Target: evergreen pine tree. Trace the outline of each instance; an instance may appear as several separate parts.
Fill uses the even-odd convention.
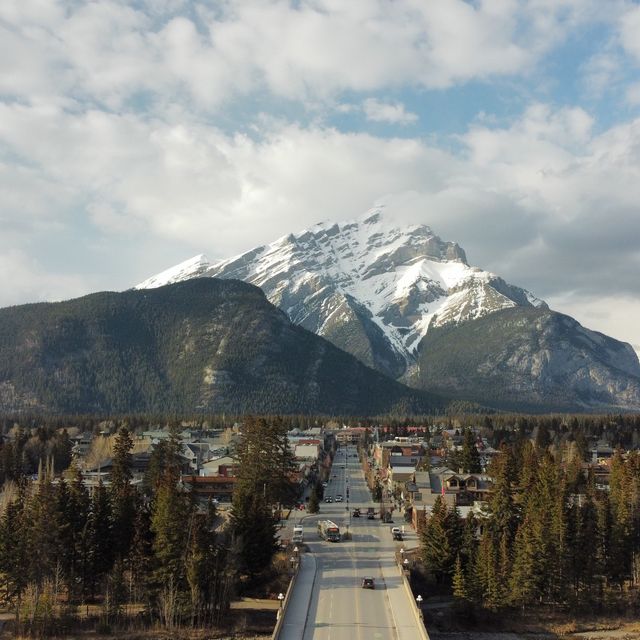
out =
[[[541,579],[537,562],[536,538],[533,525],[527,516],[516,534],[514,559],[511,577],[509,585],[510,590],[509,599],[512,604],[523,608],[536,602],[542,595],[539,584]]]
[[[438,584],[446,580],[451,574],[453,567],[452,551],[447,528],[447,507],[441,496],[438,496],[432,509],[430,516],[422,530],[420,537],[420,551],[422,560],[427,569],[434,575]]]
[[[631,577],[632,571],[633,543],[633,518],[630,506],[630,490],[633,484],[621,451],[619,448],[615,454],[611,465],[609,498],[611,515],[611,534],[609,573],[610,579],[621,587],[625,579]]]
[[[319,500],[315,485],[312,490],[309,498],[308,507],[308,512],[311,514],[315,514],[319,512]]]
[[[485,608],[495,611],[504,606],[504,600],[503,585],[500,584],[497,567],[498,563],[498,553],[494,543],[494,537],[487,528],[480,541],[473,571],[473,590],[475,594],[475,599],[479,601]]]
[[[184,552],[189,536],[189,527],[191,523],[191,506],[187,496],[179,489],[174,472],[169,467],[163,480],[160,484],[154,501],[151,519],[151,530],[154,534],[153,549],[156,566],[155,577],[157,584],[162,585],[167,584],[171,579],[179,590],[184,588],[185,571],[184,560]]]
[[[37,554],[29,554],[29,564],[25,567],[30,581],[37,585],[41,585],[46,579],[52,579],[56,573],[58,553],[57,525],[58,519],[56,509],[55,492],[52,480],[52,470],[44,468],[41,463],[38,475],[38,480],[33,494],[27,502],[25,524],[27,525],[25,533],[30,548],[38,550]]]
[[[275,536],[278,511],[282,505],[292,504],[297,496],[297,489],[292,480],[292,472],[294,467],[292,453],[288,445],[285,426],[281,419],[268,420],[248,418],[244,424],[243,437],[236,450],[239,468],[233,499],[231,521],[234,534],[239,544],[242,568],[253,576],[268,567],[276,549]]]
[[[467,473],[479,473],[482,471],[481,467],[480,458],[471,429],[467,427],[464,429],[463,436],[463,445],[460,462],[464,472]]]
[[[469,594],[467,588],[467,582],[460,556],[459,554],[456,558],[454,569],[452,585],[454,598],[465,601],[469,599]]]
[[[15,605],[16,617],[16,628],[20,629],[20,620],[21,599],[28,582],[27,568],[29,564],[29,556],[33,555],[29,549],[27,536],[24,534],[27,529],[27,518],[24,493],[21,489],[17,498],[9,502],[0,518],[0,573],[4,581],[3,590],[3,599],[8,606]]]
[[[141,500],[138,500],[134,525],[134,532],[130,554],[131,588],[130,599],[135,602],[149,602],[150,587],[153,565],[153,535],[151,531],[151,515],[148,505]]]
[[[126,558],[129,552],[134,532],[135,508],[135,497],[134,490],[131,484],[132,473],[131,468],[131,450],[134,444],[128,428],[124,425],[117,434],[113,450],[111,480],[109,491],[113,514],[113,540],[115,557],[122,559]]]
[[[102,582],[111,569],[114,561],[112,509],[108,493],[101,480],[92,494],[86,532],[87,563],[88,585],[92,596],[96,594],[96,589]]]

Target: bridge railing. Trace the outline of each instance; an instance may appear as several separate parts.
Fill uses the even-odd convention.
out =
[[[301,556],[297,555],[295,564],[293,566],[293,572],[283,600],[281,601],[281,605],[277,613],[277,618],[275,627],[271,637],[274,640],[278,640],[285,617],[287,608],[298,576],[301,560]]]
[[[396,563],[401,576],[402,582],[408,597],[413,614],[416,621],[416,625],[422,640],[430,640],[424,621],[423,609],[419,608],[410,585],[408,568],[405,562],[408,559],[399,553],[396,556]]]

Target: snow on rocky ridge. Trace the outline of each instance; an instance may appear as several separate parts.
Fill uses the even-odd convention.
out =
[[[397,377],[413,362],[418,344],[430,328],[481,317],[502,309],[518,306],[546,307],[545,303],[526,291],[508,284],[496,275],[468,265],[464,251],[455,243],[444,242],[425,225],[401,227],[388,220],[382,206],[369,211],[358,220],[339,224],[321,223],[308,230],[284,236],[275,241],[232,258],[210,263],[205,256],[199,255],[140,283],[136,288],[152,288],[192,278],[205,276],[240,279],[262,288],[270,301],[285,311],[293,321],[328,339],[372,365]]]

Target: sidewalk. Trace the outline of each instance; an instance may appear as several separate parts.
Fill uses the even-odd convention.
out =
[[[420,624],[416,618],[407,592],[402,581],[400,570],[393,558],[390,559],[386,558],[380,560],[380,564],[386,587],[390,605],[393,613],[394,620],[396,627],[398,640],[414,640],[424,637],[418,629]]]
[[[316,560],[314,555],[310,554],[303,554],[301,557],[301,563],[296,581],[295,586],[291,595],[291,599],[287,607],[284,620],[281,631],[278,637],[281,640],[299,640],[303,637],[316,574]]]

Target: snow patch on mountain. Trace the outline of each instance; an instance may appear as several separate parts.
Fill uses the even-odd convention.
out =
[[[152,277],[146,280],[135,287],[137,289],[145,289],[154,288],[186,280],[204,275],[211,265],[204,253],[191,258]]]

